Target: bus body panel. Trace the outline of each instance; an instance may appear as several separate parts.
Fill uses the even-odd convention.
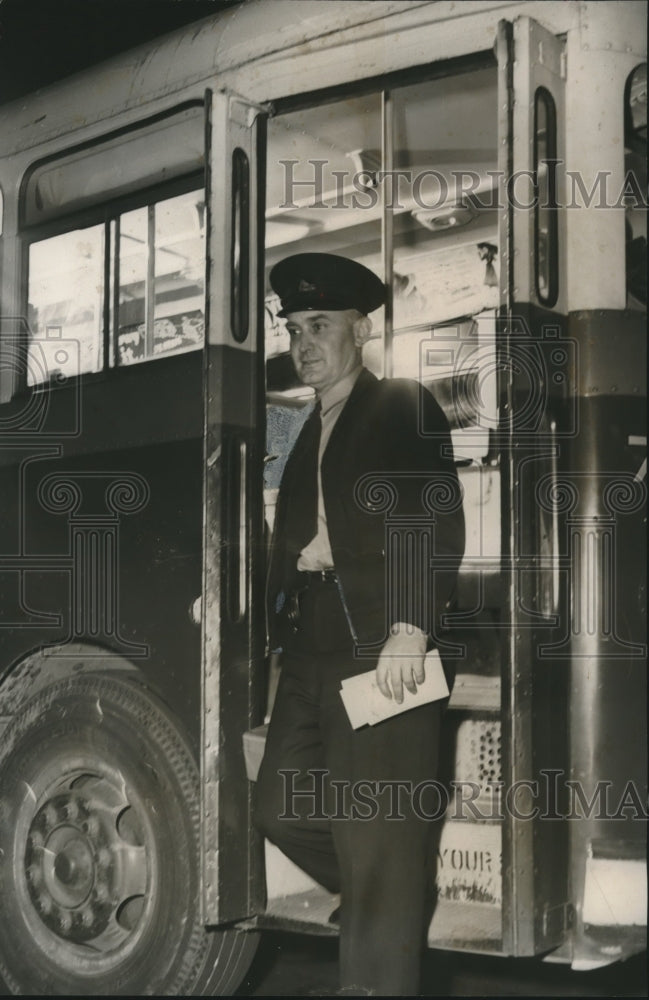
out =
[[[641,581],[646,559],[646,425],[646,319],[640,312],[608,310],[574,313],[570,318],[570,330],[579,347],[578,424],[561,477],[569,495],[565,517],[566,544],[572,579],[570,635],[565,637],[560,651],[570,669],[570,777],[573,784],[570,804],[571,894],[575,908],[573,964],[580,968],[597,967],[612,953],[621,958],[633,951],[642,937],[642,891],[646,845],[647,759],[646,702],[646,594]]]
[[[440,852],[443,891],[456,907],[458,934],[442,926],[450,910],[440,906],[428,939],[436,945],[532,956],[562,946],[561,956],[584,968],[625,956],[643,947],[637,904],[615,911],[617,928],[607,925],[594,886],[628,883],[643,866],[644,823],[638,820],[637,788],[646,799],[644,696],[643,517],[644,313],[626,309],[623,95],[626,78],[643,57],[645,4],[564,3],[264,3],[252,1],[51,87],[21,108],[16,102],[1,109],[3,225],[0,241],[2,296],[0,481],[7,515],[0,556],[5,615],[0,666],[0,725],[6,727],[31,689],[21,678],[60,656],[60,670],[105,670],[107,649],[114,669],[126,663],[175,710],[201,763],[202,917],[207,925],[246,919],[295,926],[299,893],[265,916],[262,847],[251,826],[251,789],[246,779],[241,733],[262,721],[265,690],[263,601],[264,525],[262,482],[264,422],[264,133],[266,116],[384,87],[386,74],[396,86],[434,62],[439,73],[468,71],[470,55],[490,51],[498,33],[501,192],[512,171],[535,171],[535,102],[539,88],[552,94],[557,119],[557,296],[545,295],[538,279],[538,218],[528,206],[500,207],[501,309],[497,324],[500,419],[480,472],[499,477],[503,556],[499,571],[464,566],[457,591],[465,619],[484,598],[493,621],[488,655],[502,670],[501,699],[456,701],[447,719],[449,773],[472,778],[475,748],[489,755],[502,732],[504,790],[520,781],[521,795],[496,824],[445,823]],[[66,225],[64,213],[48,227],[24,227],[20,211],[31,170],[48,160],[140,127],[190,101],[206,108],[207,334],[205,350],[24,391],[15,392],[25,362],[28,247]],[[110,630],[96,629],[96,610],[105,595],[97,581],[108,566],[116,581]],[[483,939],[462,911],[468,893],[490,909]],[[610,814],[596,816],[588,803],[608,782]],[[520,424],[534,388],[540,391],[537,423]],[[105,507],[107,481],[132,499]],[[484,864],[487,872],[469,884],[460,868]],[[534,814],[536,786],[545,814]]]
[[[60,389],[48,396],[51,406],[37,434],[3,449],[1,475],[5,516],[2,547],[4,564],[8,553],[20,554],[31,568],[20,575],[21,558],[15,559],[16,571],[4,573],[3,619],[18,626],[2,628],[4,677],[28,654],[42,647],[83,642],[97,654],[111,650],[134,663],[140,673],[178,712],[198,747],[200,702],[197,680],[200,670],[200,629],[192,617],[192,604],[201,594],[202,424],[200,354],[151,365],[146,372],[132,368],[120,382],[120,411],[107,420],[107,412],[114,408],[114,384],[109,377],[84,386],[78,400],[74,387]],[[112,548],[97,555],[97,572],[108,575],[114,598],[110,615],[105,620],[99,608],[104,596],[93,583],[82,547],[96,537]],[[106,489],[135,490],[133,510],[119,513],[106,502]],[[56,442],[58,430],[70,425],[70,410],[84,414],[81,431],[62,445],[46,443],[48,430]],[[57,491],[79,491],[79,510],[57,505]],[[79,587],[80,601],[71,599]],[[14,400],[19,415],[21,399]]]

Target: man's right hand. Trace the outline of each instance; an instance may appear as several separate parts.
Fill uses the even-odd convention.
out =
[[[387,698],[395,700],[400,705],[403,701],[403,686],[414,695],[417,691],[417,685],[423,683],[425,676],[424,661],[427,643],[426,636],[418,629],[406,632],[404,625],[390,635],[382,649],[376,669],[377,684],[382,694]]]

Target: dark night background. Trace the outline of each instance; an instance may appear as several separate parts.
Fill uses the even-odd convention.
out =
[[[234,4],[238,0],[0,0],[0,103],[22,97],[32,91],[117,53]]]
[[[27,97],[31,92],[119,52],[235,4],[240,0],[0,0],[0,103]],[[594,973],[573,973],[561,966],[543,964],[535,959],[512,960],[446,953],[430,952],[425,960],[423,996],[647,996],[645,954]],[[335,943],[329,939],[309,939],[293,935],[271,934],[267,936],[251,973],[239,992],[244,995],[271,996],[304,996],[318,986],[332,989],[335,979]]]

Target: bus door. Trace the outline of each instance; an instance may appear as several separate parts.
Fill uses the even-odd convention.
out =
[[[517,955],[557,951],[566,960],[574,913],[583,892],[584,826],[569,828],[566,779],[575,776],[587,750],[588,730],[571,731],[571,716],[578,710],[579,668],[573,665],[575,577],[569,539],[575,527],[564,504],[563,475],[574,472],[578,424],[573,379],[578,354],[568,321],[566,214],[564,210],[566,65],[564,41],[526,17],[500,26],[495,50],[453,63],[438,63],[374,84],[277,102],[268,134],[265,275],[267,458],[264,468],[265,518],[270,531],[283,466],[314,396],[297,381],[289,355],[288,336],[267,277],[276,261],[297,252],[331,252],[359,260],[382,277],[390,291],[385,308],[372,314],[373,335],[364,347],[364,365],[380,377],[416,377],[434,394],[450,421],[467,522],[467,547],[445,633],[436,639],[457,673],[442,740],[442,768],[447,790],[429,816],[440,821],[436,858],[437,902],[427,938],[433,946]],[[262,921],[323,928],[338,903],[284,859],[272,845],[266,845],[268,905]],[[248,735],[248,774],[254,779],[264,742],[262,731]],[[386,535],[399,530],[386,512]]]
[[[259,697],[265,643],[262,482],[264,424],[262,352],[258,343],[263,296],[260,289],[259,247],[263,247],[263,198],[265,110],[248,102],[240,95],[225,91],[208,95],[209,206],[208,291],[209,312],[205,370],[204,541],[202,632],[203,664],[201,775],[202,779],[202,910],[204,923],[213,924],[245,918],[262,906],[262,872],[259,846],[251,833],[250,787],[246,779],[241,734],[261,722]]]
[[[503,646],[503,778],[510,795],[503,821],[503,930],[505,951],[527,955],[559,947],[554,956],[583,969],[605,964],[642,949],[646,922],[645,870],[646,720],[645,637],[643,619],[643,571],[636,553],[645,553],[643,512],[646,492],[634,443],[642,443],[643,398],[644,315],[626,309],[623,240],[626,204],[615,195],[604,212],[582,193],[605,174],[613,195],[624,187],[623,104],[627,76],[637,63],[637,44],[628,32],[625,54],[606,54],[612,43],[596,34],[559,39],[527,17],[501,24],[498,38],[501,174],[504,184],[500,225],[502,302],[498,342],[503,561],[507,626]],[[602,262],[601,246],[606,246],[611,260]]]
[[[574,360],[565,328],[566,243],[562,214],[558,211],[565,157],[565,44],[530,18],[500,23],[497,41],[499,84],[499,143],[501,281],[502,306],[498,331],[499,413],[498,444],[502,470],[503,696],[503,778],[505,794],[503,850],[503,945],[507,954],[532,954],[559,946],[569,925],[567,824],[548,820],[545,806],[556,811],[559,803],[540,801],[554,794],[553,773],[567,767],[567,662],[556,661],[549,651],[566,620],[566,579],[558,565],[558,510],[554,493],[562,440],[571,433],[567,375]]]

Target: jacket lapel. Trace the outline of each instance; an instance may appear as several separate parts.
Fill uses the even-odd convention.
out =
[[[379,380],[367,369],[363,367],[346,402],[333,428],[323,456],[323,465],[329,454],[335,453],[338,442],[349,440],[355,426],[358,413],[371,390],[379,384]]]

